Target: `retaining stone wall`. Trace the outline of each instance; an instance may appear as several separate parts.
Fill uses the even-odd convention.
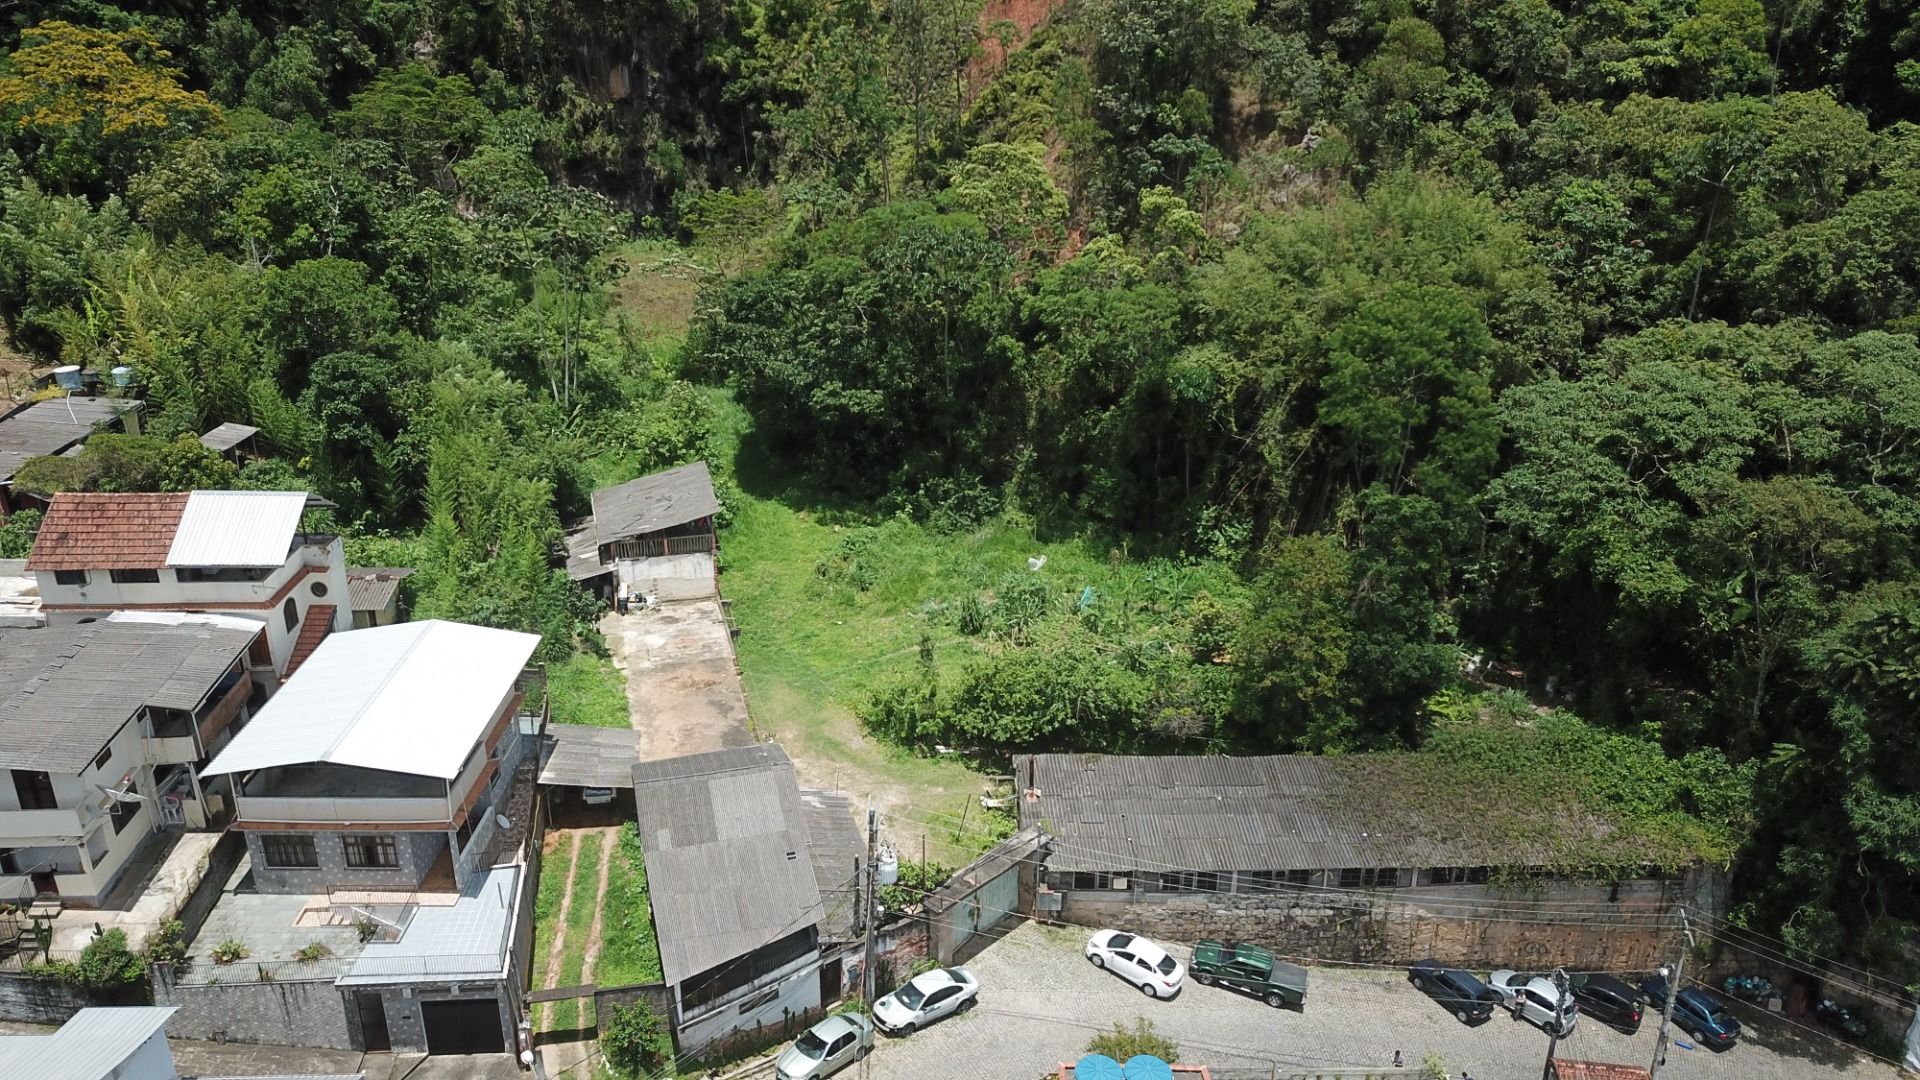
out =
[[[1067,893],[1060,917],[1064,922],[1125,929],[1172,941],[1189,942],[1205,938],[1256,943],[1288,956],[1363,964],[1400,965],[1427,958],[1470,968],[1549,968],[1555,966],[1601,970],[1645,970],[1673,960],[1676,935],[1645,918],[1661,909],[1641,900],[1580,915],[1554,904],[1565,904],[1577,889],[1550,890],[1530,909],[1526,895],[1495,897],[1446,896],[1446,904],[1427,903],[1441,896],[1389,891],[1362,895],[1298,892],[1263,894],[1149,894],[1151,903],[1129,898],[1129,894]],[[1605,902],[1610,890],[1599,886],[1594,904]],[[1628,911],[1641,917],[1630,921],[1622,917]]]
[[[154,1004],[179,1006],[179,1011],[167,1022],[167,1034],[178,1038],[337,1049],[355,1049],[343,996],[330,980],[244,982],[186,986],[175,985],[158,970],[154,982]]]

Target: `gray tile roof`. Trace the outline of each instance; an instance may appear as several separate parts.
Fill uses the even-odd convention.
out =
[[[822,920],[825,914],[809,848],[807,825],[791,761],[777,745],[764,744],[637,764],[633,770],[640,839],[644,851],[651,903],[666,981],[677,984]]]
[[[415,573],[414,568],[396,567],[346,567],[350,608],[356,611],[381,611],[392,602],[401,581]]]
[[[190,710],[198,705],[260,632],[260,624],[229,617],[117,615],[95,623],[0,631],[0,768],[43,770],[56,774],[77,775],[143,705]]]
[[[121,413],[139,408],[141,403],[131,398],[71,397],[33,403],[17,409],[0,418],[0,484],[9,481],[22,464],[33,457],[58,454],[85,439],[97,428],[115,419]]]
[[[506,968],[520,873],[518,864],[497,866],[469,883],[453,906],[420,906],[398,941],[369,943],[337,985],[345,986],[454,981],[501,977]]]
[[[633,784],[633,769],[638,759],[637,733],[630,728],[603,728],[574,724],[555,723],[548,726],[545,753],[538,780],[540,784],[580,787],[631,788]]]
[[[1038,826],[1056,839],[1046,863],[1050,870],[1162,871],[1169,868],[1227,871],[1552,864],[1576,849],[1606,844],[1616,829],[1574,806],[1513,805],[1493,791],[1449,784],[1445,763],[1417,754],[1234,757],[1204,756],[1135,757],[1093,754],[1038,754],[1015,757],[1021,826]]]
[[[814,877],[826,911],[820,930],[823,939],[833,941],[850,940],[857,912],[855,880],[858,864],[865,854],[865,844],[851,799],[842,793],[804,789],[799,792],[805,818]]]
[[[597,490],[592,494],[594,534],[601,543],[655,532],[715,515],[719,508],[707,464],[702,461],[636,479],[614,487]]]

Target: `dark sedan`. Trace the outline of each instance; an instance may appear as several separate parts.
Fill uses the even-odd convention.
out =
[[[1725,1003],[1709,992],[1695,988],[1684,988],[1675,995],[1673,1006],[1673,1023],[1695,1038],[1702,1044],[1716,1051],[1730,1048],[1737,1042],[1741,1029],[1739,1022],[1732,1016]]]
[[[1469,972],[1444,966],[1433,960],[1425,960],[1411,966],[1408,977],[1411,983],[1447,1008],[1461,1023],[1480,1023],[1490,1018],[1496,1005],[1502,1001],[1501,995]]]
[[[1623,981],[1605,974],[1577,974],[1571,977],[1571,989],[1582,1013],[1628,1034],[1636,1033],[1642,1020],[1642,1008],[1639,993]]]

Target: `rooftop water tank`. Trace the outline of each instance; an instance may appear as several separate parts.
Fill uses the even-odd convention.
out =
[[[133,369],[129,366],[121,365],[111,369],[110,373],[113,384],[117,387],[127,387],[132,383]]]
[[[63,365],[54,369],[52,373],[57,384],[61,389],[69,391],[79,390],[83,387],[81,369],[78,365]]]

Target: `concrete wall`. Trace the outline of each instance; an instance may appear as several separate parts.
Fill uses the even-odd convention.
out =
[[[724,1003],[689,1020],[682,1012],[676,1039],[682,1053],[697,1053],[722,1045],[733,1046],[741,1039],[756,1039],[770,1029],[778,1033],[789,1033],[794,1020],[820,1008],[820,957],[817,952],[805,956],[741,992],[730,994]]]
[[[389,834],[395,837],[399,868],[382,869],[347,868],[342,839],[349,831],[313,831],[303,833],[314,838],[319,868],[272,868],[265,859],[262,837],[273,833],[249,830],[245,834],[255,882],[259,892],[281,894],[321,893],[330,888],[373,889],[403,891],[415,889],[439,856],[449,848],[449,838],[446,832],[430,830],[387,830],[372,827],[350,831],[354,834]]]
[[[174,985],[167,969],[156,967],[153,982],[153,1004],[180,1007],[166,1025],[167,1033],[176,1038],[354,1050],[345,1003],[331,980],[220,983],[188,986]]]
[[[81,1008],[98,1005],[133,1005],[146,1003],[147,987],[143,984],[102,992],[93,992],[48,978],[12,973],[0,973],[0,1020],[44,1024],[62,1024]]]
[[[1649,917],[1680,903],[1707,908],[1718,899],[1718,877],[1705,871],[1668,882],[1634,882],[1615,891],[1608,885],[1558,884],[1533,893],[1464,886],[1354,893],[1301,890],[1259,894],[1066,892],[1059,919],[1080,925],[1114,927],[1178,941],[1208,938],[1259,943],[1283,955],[1333,961],[1397,965],[1430,957],[1469,968],[1562,966],[1606,970],[1650,969],[1672,959],[1675,935],[1654,925]],[[1594,904],[1599,913],[1573,914],[1558,904]]]

